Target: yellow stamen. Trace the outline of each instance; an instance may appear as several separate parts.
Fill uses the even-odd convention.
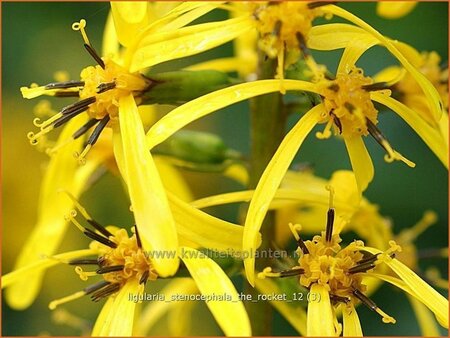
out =
[[[396,320],[392,317],[388,315],[379,308],[377,307],[375,310],[376,312],[382,316],[382,321],[385,323],[390,323],[395,324],[396,322]]]
[[[258,278],[263,279],[265,279],[267,277],[276,278],[281,277],[281,274],[279,272],[277,273],[272,272],[272,268],[270,267],[266,267],[262,272],[258,273]]]
[[[41,130],[48,126],[54,122],[58,119],[64,115],[61,113],[57,113],[43,122],[41,123],[39,123],[40,119],[39,118],[35,118],[33,121],[33,124],[37,127],[41,128]]]
[[[334,190],[333,186],[329,185],[327,185],[326,184],[325,189],[330,192],[329,199],[329,207],[330,209],[334,208],[334,202],[333,204],[334,196]]]
[[[77,214],[76,210],[71,210],[69,214],[65,215],[65,220],[68,221],[72,222],[80,231],[84,233],[85,232],[85,228],[74,218],[78,215]]]
[[[75,272],[79,275],[80,279],[84,281],[87,281],[89,277],[92,277],[97,275],[98,274],[94,271],[87,271],[87,272],[83,270],[80,266],[76,266],[75,268]]]
[[[80,298],[84,296],[85,294],[85,292],[84,291],[80,291],[71,295],[52,301],[49,305],[49,309],[52,310],[56,309],[56,307],[60,305]]]
[[[399,153],[393,149],[387,141],[388,140],[384,140],[380,142],[382,143],[382,145],[387,152],[387,153],[384,157],[385,161],[389,163],[393,162],[395,160],[399,160],[403,162],[410,167],[414,168],[415,167],[415,163],[409,160]]]
[[[327,139],[331,137],[331,128],[333,124],[333,119],[329,119],[323,131],[324,132],[316,132],[316,137],[319,139]]]
[[[300,232],[302,228],[300,224],[295,224],[289,223],[289,227],[293,235],[297,242],[298,241],[300,240],[300,236],[299,236],[298,232]]]
[[[424,214],[421,220],[412,227],[404,230],[397,236],[397,241],[401,243],[411,243],[421,234],[437,221],[437,214],[432,211],[428,211],[424,213]]]
[[[86,23],[87,22],[83,19],[81,19],[80,22],[76,22],[72,24],[72,29],[75,31],[80,31],[81,34],[85,44],[91,46],[90,42],[85,31]]]
[[[40,138],[55,128],[53,127],[55,126],[51,125],[41,129],[38,133],[30,132],[27,135],[28,138],[30,142],[30,144],[34,145],[38,144]]]
[[[64,193],[71,199],[75,206],[77,208],[84,218],[88,220],[93,218],[88,214],[88,213],[86,210],[77,200],[69,191],[62,189],[61,190],[57,192],[62,192]],[[131,229],[134,230],[134,228]]]
[[[80,165],[84,165],[86,163],[86,159],[85,158],[88,153],[92,147],[91,143],[90,145],[89,143],[83,150],[80,155],[77,151],[74,155],[78,160]]]

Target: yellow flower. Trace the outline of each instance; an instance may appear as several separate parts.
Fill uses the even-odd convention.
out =
[[[196,284],[217,322],[226,335],[237,336],[250,336],[251,332],[249,321],[243,305],[239,299],[236,289],[218,264],[199,251],[188,247],[181,247],[173,251],[145,251],[136,225],[133,229],[135,233],[130,237],[126,230],[114,227],[104,227],[94,220],[78,202],[74,202],[80,213],[95,230],[82,226],[76,218],[77,213],[74,209],[66,217],[88,237],[94,240],[87,250],[81,250],[69,252],[45,258],[10,273],[2,277],[2,287],[9,287],[26,279],[34,273],[38,272],[60,263],[75,265],[75,272],[85,281],[94,276],[103,276],[101,280],[73,294],[51,302],[48,307],[53,310],[58,306],[65,303],[88,295],[95,302],[108,298],[99,315],[93,329],[92,336],[129,336],[133,335],[134,317],[137,303],[142,302],[146,283],[153,281],[160,277],[154,266],[154,258],[160,256],[180,256]],[[80,265],[96,267],[94,271],[85,271]]]
[[[333,203],[334,188],[330,187],[330,202],[327,214],[326,230],[319,235],[314,236],[312,240],[303,240],[299,233],[301,226],[290,224],[290,228],[298,244],[298,265],[288,270],[275,272],[269,267],[259,274],[258,278],[299,276],[299,284],[309,289],[307,320],[307,336],[332,336],[339,335],[343,332],[344,336],[362,336],[362,330],[355,307],[358,303],[362,303],[380,315],[384,323],[395,323],[395,319],[385,313],[370,299],[365,295],[367,287],[364,282],[368,278],[375,278],[391,283],[419,301],[432,311],[441,325],[448,328],[448,301],[405,265],[395,258],[397,252],[401,252],[402,248],[394,241],[389,241],[389,248],[383,251],[367,246],[360,240],[355,240],[345,247],[340,244],[342,240],[334,227],[335,210]],[[343,327],[338,323],[335,311],[340,307],[343,314]],[[381,272],[379,265],[387,265],[392,273]]]
[[[390,19],[397,19],[402,17],[408,14],[416,7],[417,3],[416,1],[378,1],[376,10],[378,15],[385,18]]]
[[[109,17],[105,31],[104,57],[100,57],[91,44],[85,30],[86,23],[84,19],[73,25],[73,29],[80,31],[86,48],[98,65],[85,68],[81,73],[80,80],[52,83],[41,87],[34,85],[30,88],[22,88],[23,97],[32,98],[42,95],[79,97],[79,101],[64,108],[60,112],[43,122],[36,118],[34,122],[41,130],[37,133],[29,133],[30,142],[34,143],[51,130],[72,121],[70,131],[66,127],[63,133],[64,137],[48,152],[58,158],[62,158],[55,167],[55,171],[63,170],[75,151],[80,161],[84,164],[86,155],[99,138],[105,127],[112,127],[115,153],[121,159],[116,159],[130,191],[131,202],[145,245],[152,249],[176,249],[178,240],[174,221],[163,186],[151,155],[145,145],[144,131],[136,106],[141,103],[142,93],[151,87],[151,81],[138,71],[162,62],[198,53],[221,44],[235,37],[237,30],[224,30],[223,26],[245,29],[245,20],[234,20],[189,26],[185,26],[218,6],[218,4],[184,3],[168,10],[166,14],[159,18],[155,17],[153,10],[156,5],[149,3],[112,3],[113,15]],[[35,261],[37,252],[51,254],[59,243],[64,227],[61,216],[58,225],[52,232],[54,243],[45,250],[28,245],[17,266],[24,265],[30,257]],[[65,171],[64,182],[58,182],[54,173],[48,174],[49,186],[43,189],[51,189],[52,199],[44,201],[50,205],[58,189],[65,188],[79,195],[76,189],[65,184],[72,178],[75,168],[70,171]],[[179,263],[178,257],[162,259],[157,257],[154,261],[155,268],[161,276],[171,275],[176,271]],[[82,136],[94,128],[88,139],[86,148],[81,148]],[[20,301],[20,307],[26,307],[34,296]],[[62,147],[70,147],[75,149],[64,155]],[[85,181],[77,182],[77,189],[81,189]],[[118,40],[127,48],[120,51]],[[38,290],[38,282],[36,288],[31,288],[30,294]],[[62,208],[56,212],[60,216]],[[98,163],[96,159],[90,166]],[[47,223],[49,217],[44,217]]]

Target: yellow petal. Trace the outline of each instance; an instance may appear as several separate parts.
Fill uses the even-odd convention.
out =
[[[175,253],[178,246],[178,240],[175,225],[164,188],[152,157],[146,145],[144,132],[136,104],[132,95],[120,98],[119,107],[120,134],[116,132],[113,136],[118,139],[117,143],[122,143],[122,148],[114,147],[119,158],[118,163],[123,161],[123,165],[119,165],[119,169],[124,170],[123,175],[127,184],[135,220],[146,250],[157,252]],[[153,265],[160,276],[165,277],[172,275],[177,271],[179,261],[174,255],[153,255]]]
[[[379,40],[381,45],[388,49],[389,52],[396,57],[403,66],[414,78],[423,91],[427,98],[428,104],[435,120],[439,120],[443,111],[443,106],[439,94],[434,86],[427,80],[425,76],[418,71],[410,62],[397,48],[391,41],[365,22],[356,16],[341,8],[334,5],[327,6],[324,6],[321,10],[325,13],[329,13],[348,20],[353,23],[362,28]]]
[[[400,102],[388,96],[373,92],[371,95],[371,99],[389,108],[398,114],[422,139],[441,161],[447,169],[448,167],[448,158],[449,148],[444,136],[436,129],[432,127],[415,112]]]
[[[343,305],[343,337],[362,337],[363,335],[361,326],[358,315],[354,306],[350,301],[349,306]]]
[[[251,23],[250,18],[243,17],[219,22],[213,22],[184,27],[173,31],[165,31],[152,34],[151,38],[142,41],[134,53],[131,60],[130,71],[133,72],[167,61],[189,56],[203,52],[223,44],[244,33],[251,28]]]
[[[436,318],[441,325],[448,328],[448,300],[441,295],[412,271],[402,263],[396,259],[386,260],[386,264],[399,276],[401,280],[397,278],[385,275],[370,273],[370,275],[388,282],[400,288],[415,297],[430,309],[435,314]],[[369,247],[365,247],[361,249],[374,254],[382,253],[377,249]]]
[[[154,325],[171,309],[179,305],[176,301],[171,301],[172,297],[176,297],[177,295],[192,294],[197,292],[198,290],[193,280],[189,278],[178,278],[169,282],[163,289],[158,292],[160,295],[164,295],[164,301],[154,301],[147,305],[139,318],[136,326],[137,330],[136,335],[141,336],[146,336]]]
[[[158,121],[147,133],[147,141],[150,149],[162,142],[178,130],[190,123],[217,110],[249,98],[280,90],[280,80],[261,80],[237,85],[218,90],[191,101],[173,110]],[[316,87],[311,83],[303,81],[289,80],[284,80],[283,85],[286,90],[308,91],[312,92],[316,91]]]
[[[118,57],[119,51],[119,43],[117,35],[115,28],[114,23],[112,12],[111,11],[108,15],[104,30],[102,46],[102,55],[114,58],[114,57]]]
[[[90,255],[94,255],[95,251],[88,249],[80,250],[68,252],[61,254],[56,255],[52,257],[44,257],[39,260],[22,267],[23,268],[16,269],[9,273],[1,277],[1,285],[2,289],[10,286],[15,283],[22,281],[23,282],[28,282],[36,272],[41,272],[64,261],[68,261],[77,258],[85,257]]]
[[[44,176],[39,197],[38,214],[38,220],[17,259],[14,269],[16,270],[33,263],[41,260],[42,256],[51,256],[59,246],[67,229],[67,224],[64,217],[73,207],[72,201],[58,193],[62,189],[71,192],[75,197],[79,197],[86,185],[89,178],[99,165],[98,161],[90,160],[81,168],[72,153],[80,151],[83,140],[80,138],[52,156]],[[11,307],[18,309],[24,309],[32,303],[39,291],[42,282],[43,272],[38,272],[26,280],[20,280],[9,288],[6,293],[6,300]],[[66,141],[86,120],[85,116],[79,116],[69,122],[63,130],[58,140],[57,145]]]
[[[181,174],[181,172],[162,157],[155,157],[154,160],[159,173],[160,173],[163,184],[166,189],[184,201],[189,201],[193,199],[189,186]]]
[[[355,136],[353,137],[345,137],[344,139],[345,143],[356,179],[359,191],[361,194],[368,186],[368,185],[372,180],[374,176],[374,170],[371,158],[365,146],[361,136]]]
[[[377,5],[376,11],[379,16],[389,19],[397,19],[402,17],[410,13],[414,9],[417,4],[417,1],[379,1]]]
[[[336,23],[334,24],[328,24],[313,26],[310,31],[307,42],[308,48],[319,50],[332,50],[344,48],[355,39],[358,39],[367,34],[364,30],[356,26],[342,23]]]
[[[309,111],[303,116],[284,138],[265,170],[260,179],[249,207],[244,227],[243,249],[250,257],[246,258],[244,262],[247,278],[250,284],[254,285],[254,271],[256,243],[256,239],[269,206],[287,170],[298,150],[306,137],[318,122],[324,106],[320,104]]]
[[[189,66],[184,69],[194,71],[203,70],[215,70],[225,72],[230,72],[237,71],[241,68],[243,60],[234,57],[222,58],[210,60]]]
[[[195,208],[168,192],[170,204],[176,223],[177,232],[181,238],[187,239],[205,248],[219,251],[241,253],[242,249],[243,227],[217,218]],[[257,245],[261,244],[261,238],[257,236]]]
[[[366,34],[356,37],[350,41],[347,45],[342,56],[341,57],[337,71],[337,74],[342,73],[348,74],[352,69],[355,65],[356,61],[360,58],[362,54],[372,47],[378,43],[378,40],[372,36],[366,33]]]
[[[270,301],[271,305],[284,317],[301,336],[306,336],[306,319],[307,317],[306,312],[300,305],[296,306],[292,305],[297,303],[289,303],[282,300],[278,301]],[[283,294],[282,291],[273,280],[267,278],[265,279],[257,279],[255,283],[256,283],[256,287],[260,293],[269,295],[276,294],[276,295]]]
[[[436,322],[430,310],[423,304],[418,300],[412,296],[408,295],[409,300],[415,313],[418,324],[421,330],[422,336],[427,337],[436,337],[440,336],[439,328],[437,327]]]
[[[313,284],[311,287],[309,294],[307,317],[307,336],[336,336],[334,325],[334,318],[328,291],[326,289],[323,285]]]
[[[186,247],[181,247],[180,258],[182,259],[203,296],[211,299],[206,303],[217,322],[223,331],[227,336],[251,336],[251,329],[249,319],[243,304],[240,300],[237,292],[234,286],[228,277],[223,271],[218,264],[197,250]],[[214,298],[227,296],[230,300],[218,300]]]
[[[97,319],[91,336],[113,336],[124,337],[131,336],[133,332],[133,326],[136,303],[129,298],[143,293],[144,287],[135,279],[129,279],[116,295],[111,296],[105,304]]]
[[[127,2],[123,1],[113,1],[110,3],[116,31],[118,39],[122,45],[127,47],[132,43],[139,31],[149,23],[147,12],[148,7],[148,3],[143,1]]]

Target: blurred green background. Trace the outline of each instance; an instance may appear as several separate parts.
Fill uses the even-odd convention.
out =
[[[21,97],[19,88],[34,82],[41,84],[52,82],[54,71],[67,70],[73,79],[77,80],[80,70],[93,62],[84,49],[79,33],[72,31],[71,24],[83,17],[88,22],[87,31],[92,44],[100,50],[103,27],[109,10],[109,3],[68,3],[48,2],[44,3],[2,3],[2,165],[3,210],[2,274],[11,271],[15,258],[36,220],[37,199],[46,157],[29,144],[26,134],[33,129],[33,108],[38,100],[27,101]],[[365,195],[380,207],[381,213],[392,218],[396,231],[414,224],[428,208],[434,210],[439,214],[439,222],[421,236],[417,243],[418,248],[439,248],[448,246],[448,183],[446,170],[413,131],[392,112],[386,111],[380,117],[380,128],[397,150],[417,164],[413,170],[400,163],[387,164],[383,160],[383,151],[373,140],[366,140],[376,170],[375,179]],[[411,14],[399,20],[387,20],[375,16],[375,3],[343,3],[342,6],[365,20],[387,36],[406,42],[421,50],[436,50],[441,56],[444,63],[448,61],[448,3],[419,3]],[[47,305],[52,300],[82,289],[84,285],[68,266],[55,267],[47,273],[41,295],[29,309],[20,312],[12,310],[2,301],[2,335],[80,335],[80,329],[56,323]],[[406,296],[384,285],[373,298],[383,310],[397,318],[397,325],[383,325],[377,315],[364,308],[359,311],[362,326],[366,335],[419,335],[418,327]],[[107,174],[80,200],[102,224],[132,225],[127,199],[118,181]],[[247,102],[223,110],[193,124],[192,128],[211,131],[220,135],[230,147],[248,154],[249,140]],[[296,160],[311,163],[319,176],[329,178],[333,171],[350,167],[343,142],[335,138],[322,141],[316,139],[311,133]],[[382,48],[373,48],[357,64],[365,69],[365,74],[373,74],[394,61]],[[67,310],[92,325],[102,305],[83,299],[66,305]],[[215,175],[208,175],[208,183],[194,188],[197,197],[238,189],[237,185]],[[65,251],[85,247],[88,241],[71,227],[60,250]],[[202,322],[202,327],[194,325],[192,334],[219,334],[211,316],[202,304],[202,318],[211,318]],[[204,55],[189,59],[196,61],[230,54],[233,48],[229,44]],[[317,59],[335,70],[340,52],[332,53],[317,53]],[[278,315],[274,334],[295,335],[295,331]],[[442,259],[438,262],[421,261],[421,266],[438,265],[443,276],[447,275],[447,260]],[[188,63],[185,59],[169,64],[179,69]],[[205,19],[224,18],[224,12],[216,12]],[[199,183],[200,174],[188,174],[188,179]],[[165,335],[163,320],[155,334]],[[56,108],[69,104],[61,100],[53,101]],[[234,214],[220,214],[234,221]]]

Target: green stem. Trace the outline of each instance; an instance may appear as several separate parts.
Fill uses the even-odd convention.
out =
[[[262,174],[278,147],[284,135],[286,116],[281,94],[277,93],[273,93],[257,97],[251,101],[251,148],[250,177],[249,188],[255,188]],[[270,336],[272,333],[272,324],[273,310],[271,306],[268,302],[259,301],[246,303],[246,307],[252,324],[253,335],[258,336]],[[272,244],[274,237],[275,213],[269,212],[266,217],[261,228],[261,232],[263,240],[259,250],[266,250],[273,249]],[[276,59],[266,59],[265,55],[260,54],[259,79],[274,78],[277,64]],[[256,270],[259,271],[268,266],[273,266],[273,261],[269,258],[261,258],[256,260]],[[246,283],[246,293],[252,295],[252,299],[257,299],[258,291]]]

